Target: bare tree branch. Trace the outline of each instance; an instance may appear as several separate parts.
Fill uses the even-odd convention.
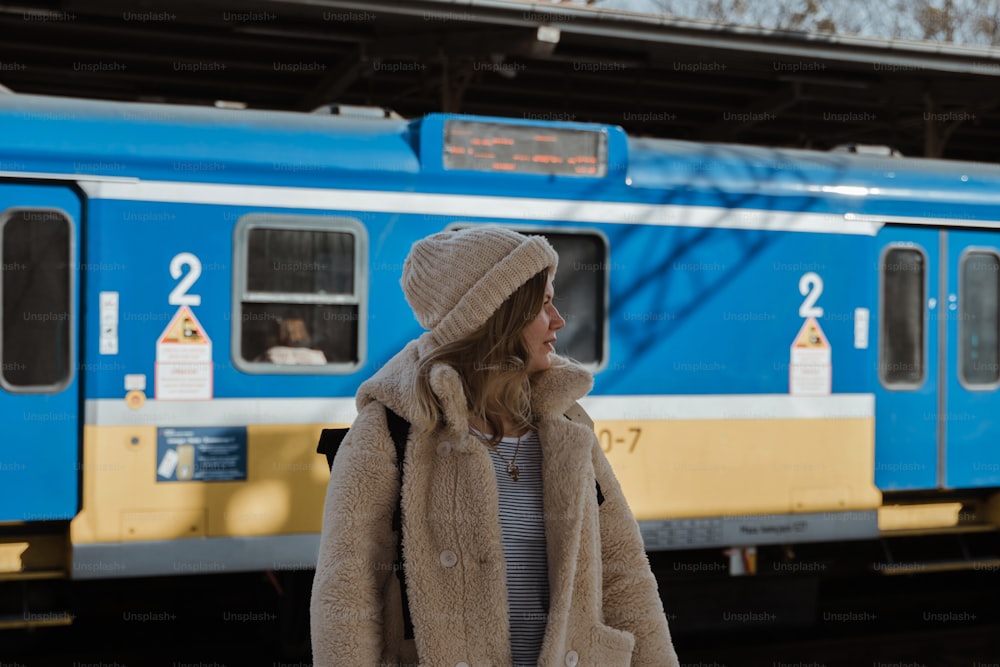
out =
[[[753,26],[767,29],[846,34],[886,39],[907,39],[940,41],[969,45],[1000,46],[1000,0],[691,0],[560,0],[560,2],[605,8],[614,8],[665,15],[685,19],[701,19],[736,25]]]

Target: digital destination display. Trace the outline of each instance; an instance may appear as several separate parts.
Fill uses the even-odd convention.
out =
[[[583,130],[458,120],[446,120],[444,128],[444,146],[443,163],[445,169],[590,177],[604,177],[607,172],[607,134],[599,130]]]

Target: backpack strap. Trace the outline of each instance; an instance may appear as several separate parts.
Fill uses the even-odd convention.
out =
[[[390,409],[386,407],[387,420],[389,431],[395,446],[398,465],[402,471],[402,462],[410,425],[406,420]],[[331,429],[323,429],[317,447],[317,453],[325,455],[331,469],[337,452],[349,431],[348,427]],[[400,527],[394,521],[394,529]]]
[[[395,447],[397,464],[399,468],[400,478],[400,494],[397,500],[392,519],[392,530],[397,533],[396,552],[394,570],[399,581],[404,627],[404,639],[414,639],[413,625],[409,607],[404,568],[402,536],[402,502],[403,465],[407,440],[410,428],[410,423],[386,406],[387,425]]]
[[[410,613],[403,564],[401,491],[404,456],[410,428],[409,422],[389,408],[385,407],[388,429],[395,447],[397,464],[400,472],[400,494],[397,498],[391,524],[393,530],[398,536],[395,560],[393,568],[399,581],[404,627],[404,639],[414,639],[413,625]],[[323,429],[317,447],[317,453],[325,455],[331,470],[335,456],[350,428]]]
[[[345,428],[328,429],[323,430],[320,437],[317,448],[317,453],[326,455],[329,467],[332,469],[333,462],[336,454],[349,429]]]

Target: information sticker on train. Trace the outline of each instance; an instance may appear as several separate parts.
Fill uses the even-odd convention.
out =
[[[216,481],[240,481],[247,479],[247,427],[171,427],[157,429],[157,482]]]
[[[831,347],[817,320],[810,316],[804,323],[795,338],[790,351],[789,382],[789,393],[795,395],[827,395],[831,393],[832,385]]]
[[[194,314],[188,306],[181,306],[157,340],[155,371],[155,399],[160,400],[207,400],[213,397],[212,343]]]

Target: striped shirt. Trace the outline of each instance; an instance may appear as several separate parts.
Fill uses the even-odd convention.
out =
[[[514,667],[536,667],[547,623],[549,598],[548,573],[545,530],[543,519],[542,457],[540,441],[536,430],[522,435],[518,449],[517,438],[505,438],[496,446],[503,458],[490,450],[496,476],[499,497],[500,523],[506,567],[512,655]],[[514,460],[515,449],[519,478],[516,483],[508,474],[508,462]]]

